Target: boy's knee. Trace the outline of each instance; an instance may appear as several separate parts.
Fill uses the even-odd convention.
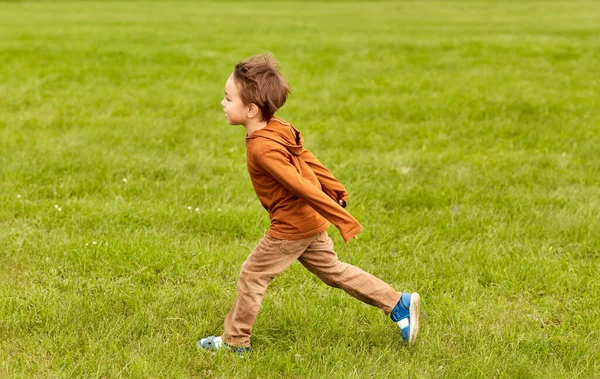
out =
[[[251,285],[266,285],[276,276],[272,273],[268,272],[254,269],[251,265],[244,262],[242,266],[239,278],[239,282],[247,283]]]
[[[329,266],[325,267],[317,267],[306,264],[304,265],[312,272],[324,283],[329,286],[336,288],[341,288],[340,283],[344,282],[344,274],[347,268],[348,264],[342,262],[338,260],[333,264]]]
[[[338,283],[342,282],[344,279],[349,265],[340,261],[338,261],[335,265],[331,267],[331,268],[326,274],[333,282]],[[338,286],[336,285],[336,287],[340,287]]]

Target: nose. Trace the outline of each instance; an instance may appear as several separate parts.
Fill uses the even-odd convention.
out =
[[[224,103],[225,101],[225,99],[223,99],[220,104],[221,104],[222,107],[225,107]]]

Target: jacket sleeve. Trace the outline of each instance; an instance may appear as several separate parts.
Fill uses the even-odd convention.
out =
[[[339,200],[348,201],[348,194],[344,187],[322,163],[308,150],[306,150],[301,154],[301,158],[311,168],[316,175],[322,186],[323,192],[324,192],[337,203]]]
[[[257,161],[263,169],[288,190],[292,193],[308,203],[318,213],[338,228],[343,239],[347,242],[358,234],[362,229],[360,223],[349,213],[321,190],[302,177],[288,158],[288,152],[276,149],[271,149],[264,152]]]

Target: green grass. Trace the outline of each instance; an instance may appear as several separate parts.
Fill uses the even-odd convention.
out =
[[[590,378],[600,376],[600,78],[600,5],[593,1],[346,2],[183,3],[137,2],[1,2],[0,16],[0,378],[198,377],[353,378],[373,377]],[[253,352],[244,360],[228,354],[209,355],[195,349],[196,338],[222,332],[222,322],[234,298],[239,267],[268,226],[268,218],[255,196],[246,171],[243,128],[227,126],[220,105],[225,81],[236,61],[267,50],[276,54],[294,92],[279,114],[303,130],[308,146],[346,186],[350,193],[349,209],[366,227],[359,240],[345,245],[334,227],[330,231],[342,259],[373,273],[400,290],[422,293],[422,328],[416,347],[402,347],[394,325],[379,311],[321,283],[296,263],[270,284],[253,336]]]

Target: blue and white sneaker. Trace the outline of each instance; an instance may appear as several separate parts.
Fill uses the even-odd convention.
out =
[[[414,343],[418,332],[419,326],[420,298],[417,292],[410,294],[403,292],[400,299],[390,314],[391,319],[399,325],[402,339],[410,345]]]
[[[250,348],[244,347],[235,347],[227,344],[223,342],[222,337],[209,336],[209,337],[201,339],[197,342],[197,346],[200,348],[211,351],[215,351],[224,348],[228,349],[239,355],[243,355],[243,354],[248,352]]]

